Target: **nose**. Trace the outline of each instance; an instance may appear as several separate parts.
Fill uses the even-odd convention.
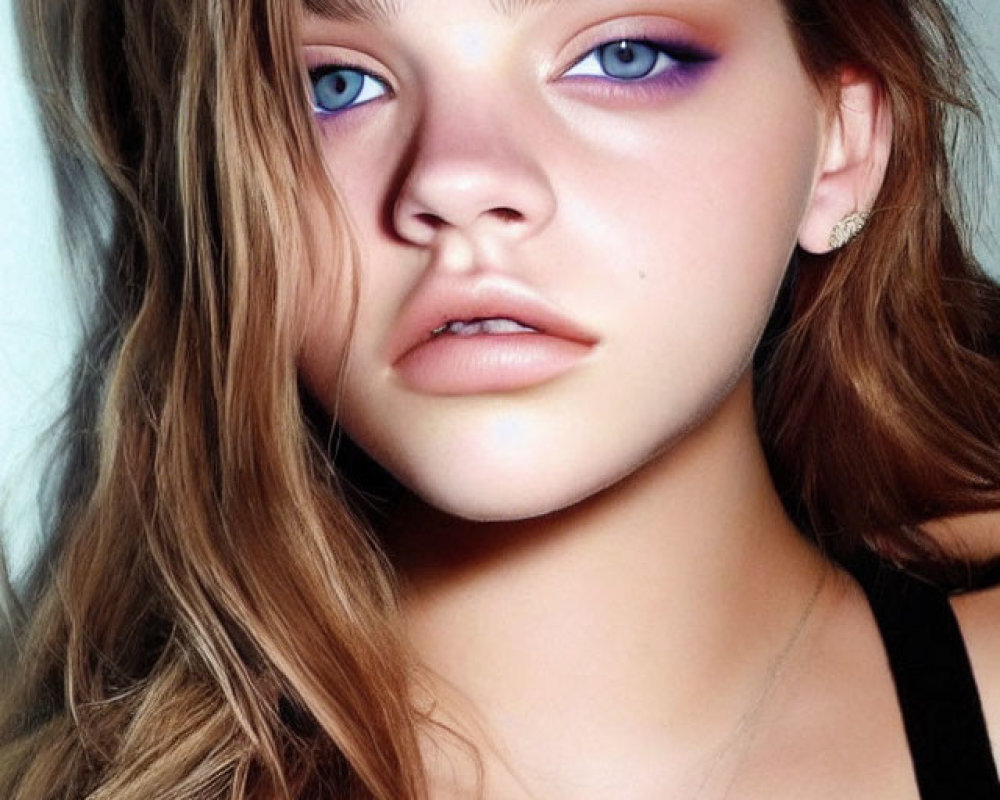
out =
[[[475,236],[496,236],[512,241],[531,237],[551,219],[555,209],[555,200],[552,188],[529,143],[520,136],[512,114],[505,119],[453,103],[426,111],[417,127],[411,147],[411,156],[392,209],[392,219],[397,235],[412,244],[428,246],[444,231],[457,229]]]

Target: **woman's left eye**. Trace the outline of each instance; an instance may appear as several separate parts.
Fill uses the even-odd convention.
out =
[[[564,73],[562,77],[593,77],[608,78],[619,81],[641,81],[668,71],[711,60],[711,56],[687,47],[670,47],[645,40],[623,39],[607,43],[593,49]]]
[[[324,114],[333,114],[362,105],[387,94],[387,88],[384,83],[370,74],[357,68],[337,65],[323,65],[309,70],[309,78],[312,86],[313,102],[317,111]]]

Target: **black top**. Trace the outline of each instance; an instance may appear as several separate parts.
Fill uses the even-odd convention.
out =
[[[948,598],[941,590],[869,557],[861,557],[849,566],[851,571],[862,586],[868,598],[882,636],[896,688],[921,800],[1000,800],[1000,781],[992,754],[981,702],[962,635]]]

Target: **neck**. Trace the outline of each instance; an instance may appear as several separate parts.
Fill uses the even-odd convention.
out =
[[[784,515],[756,437],[748,379],[709,420],[625,480],[574,507],[536,519],[505,523],[475,523],[444,516],[414,502],[399,510],[389,540],[402,577],[406,630],[416,655],[431,676],[435,705],[473,740],[471,715],[510,760],[533,759],[550,772],[555,764],[607,763],[611,753],[636,760],[644,752],[691,754],[710,748],[740,718],[771,662],[787,640],[815,588],[824,562]]]

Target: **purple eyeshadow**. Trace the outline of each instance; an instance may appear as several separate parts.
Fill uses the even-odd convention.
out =
[[[659,41],[642,38],[621,38],[601,45],[588,52],[581,61],[596,53],[605,69],[604,57],[608,52],[615,53],[623,51],[627,44],[635,51],[645,54],[638,46],[654,50],[657,56],[664,54],[672,63],[660,72],[650,75],[638,74],[632,78],[617,77],[613,75],[567,75],[564,80],[587,82],[615,93],[628,92],[636,93],[683,88],[698,79],[718,58],[715,54],[696,45],[684,42]]]

